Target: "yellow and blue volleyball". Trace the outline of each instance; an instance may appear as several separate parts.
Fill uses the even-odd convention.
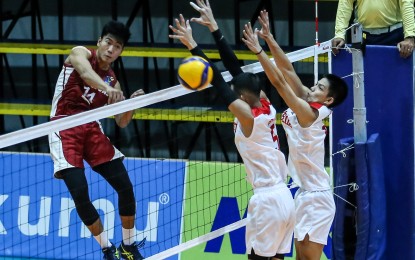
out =
[[[213,71],[208,61],[198,56],[191,56],[183,59],[178,69],[178,79],[181,85],[186,88],[192,90],[201,90],[205,88],[209,85],[212,80],[213,76]]]

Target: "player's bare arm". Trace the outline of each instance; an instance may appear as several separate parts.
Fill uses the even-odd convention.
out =
[[[259,53],[257,56],[267,76],[271,83],[276,89],[280,95],[286,103],[296,114],[299,122],[302,127],[308,127],[317,119],[318,115],[318,111],[310,107],[310,105],[304,100],[296,95],[293,90],[289,85],[279,68],[272,63],[268,57],[264,52],[260,52],[261,48],[259,43],[257,34],[258,30],[253,31],[251,25],[247,24],[243,33],[244,37],[242,40],[252,52]]]
[[[277,65],[283,74],[287,81],[294,91],[299,97],[304,99],[306,97],[306,93],[309,91],[308,88],[303,85],[300,79],[294,69],[292,64],[275,39],[271,33],[269,27],[269,18],[267,10],[262,10],[258,19],[259,23],[261,24],[261,28],[258,32],[259,37],[265,40]]]
[[[76,47],[72,49],[70,54],[67,60],[75,69],[79,74],[80,76],[90,87],[98,89],[106,92],[108,96],[108,103],[111,104],[123,100],[124,98],[122,91],[118,89],[113,88],[107,85],[101,78],[93,69],[88,59],[91,55],[90,51],[83,47]]]
[[[251,108],[248,103],[240,99],[237,99],[228,106],[228,108],[231,112],[238,120],[240,122],[241,128],[242,131],[245,137],[249,137],[251,134],[253,129],[254,121],[254,117],[252,113]]]
[[[125,128],[131,121],[135,111],[133,110],[129,111],[127,111],[121,114],[115,115],[115,120],[118,126],[122,128]],[[134,98],[145,94],[144,90],[140,89],[138,90],[136,90],[130,97],[130,98]],[[114,87],[120,90],[121,90],[121,87],[118,81]]]

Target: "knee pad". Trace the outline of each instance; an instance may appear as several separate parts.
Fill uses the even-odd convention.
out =
[[[136,205],[133,188],[132,184],[130,180],[127,172],[121,160],[122,159],[116,159],[94,167],[93,170],[97,172],[106,179],[106,180],[116,191],[118,195],[119,213],[122,216],[131,216],[135,215],[136,209]]]
[[[92,204],[89,197],[88,189],[88,185],[84,174],[83,169],[74,168],[69,171],[66,171],[63,179],[64,179],[66,185],[74,201],[75,205],[77,211],[79,216],[85,225],[89,226],[93,224],[99,217],[98,212]]]
[[[82,188],[75,189],[71,191],[72,196],[75,203],[76,209],[80,218],[85,225],[88,226],[92,225],[99,217],[99,215],[97,211],[90,200],[88,192],[88,188],[86,188],[82,187]]]
[[[129,186],[131,187],[126,187],[117,191],[119,200],[118,202],[119,206],[119,214],[122,216],[131,216],[135,215],[136,211],[136,203],[135,199],[132,185]]]

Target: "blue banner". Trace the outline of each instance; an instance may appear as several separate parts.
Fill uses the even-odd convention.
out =
[[[82,223],[76,212],[73,201],[63,181],[53,179],[53,164],[48,154],[0,153],[0,167],[2,173],[0,177],[0,256],[18,256],[34,258],[65,259],[102,259],[101,249],[89,231]],[[142,252],[147,257],[179,244],[183,207],[184,185],[186,162],[181,161],[146,159],[134,159],[126,158],[124,162],[133,184],[137,203],[137,216],[136,225],[138,241],[145,238],[147,242]],[[110,240],[118,246],[122,240],[121,222],[118,213],[117,194],[100,175],[88,168],[85,170],[89,186],[91,201],[98,210]],[[176,255],[169,259],[177,259]]]

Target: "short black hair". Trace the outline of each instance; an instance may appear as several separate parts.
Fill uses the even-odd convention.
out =
[[[101,38],[109,34],[114,35],[112,36],[116,37],[117,41],[121,42],[124,46],[126,45],[131,35],[131,34],[128,27],[122,23],[117,21],[113,20],[104,25],[101,35]]]
[[[261,90],[260,85],[260,81],[257,75],[252,73],[244,73],[246,72],[239,74],[232,79],[231,83],[234,87],[235,93],[236,91],[239,95],[240,94],[244,92],[249,92],[253,94],[259,98]]]
[[[346,99],[348,92],[348,87],[345,81],[341,78],[336,75],[332,74],[327,74],[322,77],[327,79],[329,83],[329,87],[328,96],[333,98],[334,99],[333,103],[328,106],[329,107],[334,107],[339,105]]]

